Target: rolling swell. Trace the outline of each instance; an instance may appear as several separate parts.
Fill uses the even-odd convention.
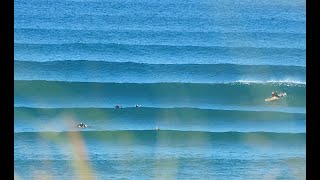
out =
[[[285,65],[290,65],[305,66],[305,61],[306,49],[294,48],[277,48],[271,47],[267,48],[245,47],[233,47],[211,46],[203,46],[181,45],[177,46],[165,45],[148,45],[126,44],[104,44],[98,43],[88,44],[84,43],[56,44],[23,44],[15,43],[15,59],[20,59],[32,61],[47,61],[67,59],[72,60],[95,60],[108,61],[127,62],[129,57],[132,62],[147,63],[169,63],[186,64],[195,62],[208,64],[217,63],[232,63],[239,62],[242,64],[264,64]]]
[[[28,132],[61,131],[73,130],[79,122],[83,122],[89,126],[86,130],[140,130],[153,129],[158,125],[161,129],[165,129],[185,131],[191,130],[196,131],[221,132],[229,131],[248,132],[254,131],[277,132],[305,132],[306,115],[303,113],[290,113],[263,111],[249,111],[227,110],[198,109],[196,108],[153,108],[149,107],[116,109],[112,108],[40,108],[14,107],[15,123],[15,132],[30,131]],[[67,124],[72,124],[71,127]],[[282,127],[286,127],[284,130]]]
[[[109,119],[126,119],[134,121],[138,119],[142,119],[144,118],[148,120],[155,119],[180,119],[184,122],[191,121],[196,121],[200,123],[202,120],[207,121],[223,120],[228,121],[237,120],[246,121],[272,121],[272,123],[276,123],[274,121],[288,120],[291,121],[296,120],[301,121],[305,120],[306,116],[304,113],[289,113],[279,112],[257,111],[249,111],[227,110],[202,109],[194,108],[154,108],[150,107],[130,108],[124,108],[120,110],[112,108],[39,108],[19,107],[15,107],[14,110],[15,117],[17,120],[22,119],[33,120],[44,117],[49,118],[53,118],[65,114],[71,114],[77,119],[90,119],[90,122],[95,121],[103,121]]]
[[[305,54],[305,49],[301,48],[283,48],[269,47],[265,48],[249,47],[240,47],[206,46],[184,45],[159,45],[155,44],[151,45],[129,44],[107,43],[108,44],[100,43],[74,43],[52,44],[35,44],[15,43],[15,48],[19,49],[37,50],[46,51],[50,50],[55,51],[66,51],[70,52],[71,50],[75,51],[75,49],[86,51],[111,52],[126,51],[133,52],[137,54],[143,55],[147,53],[158,52],[164,52],[168,51],[178,53],[185,53],[189,52],[192,54],[210,54],[214,53],[216,55],[220,53],[232,52],[235,54],[246,54],[246,56],[254,55],[256,53],[257,55],[262,54],[279,53],[283,55],[288,54]]]
[[[162,145],[177,146],[181,145],[192,146],[208,146],[213,145],[218,142],[235,143],[244,143],[261,145],[266,144],[271,145],[282,145],[287,147],[289,145],[304,145],[306,142],[306,133],[283,133],[261,132],[250,132],[246,133],[240,132],[208,132],[186,131],[182,131],[162,130],[158,131],[150,130],[133,130],[131,131],[88,131],[52,132],[18,132],[14,133],[15,141],[19,141],[25,139],[29,139],[35,141],[48,138],[60,141],[66,141],[73,134],[80,133],[83,138],[88,141],[93,140],[95,141],[112,142],[124,145],[131,145],[135,144],[144,145]]]
[[[254,18],[250,17],[242,18],[241,22],[237,18],[231,17],[226,22],[225,18],[208,18],[208,15],[204,18],[200,17],[174,17],[171,15],[164,17],[151,15],[145,16],[137,15],[90,15],[86,14],[82,15],[77,15],[73,14],[72,15],[53,16],[55,17],[49,16],[45,17],[43,13],[40,15],[29,15],[24,13],[22,18],[16,19],[15,23],[17,28],[27,28],[46,27],[51,29],[64,28],[97,30],[118,29],[138,29],[149,30],[158,29],[163,31],[176,29],[181,31],[187,29],[197,31],[205,29],[211,31],[254,31],[284,32],[305,32],[305,20],[301,19],[282,19],[272,20],[266,17]],[[58,20],[47,22],[48,18],[57,18]],[[271,29],[270,25],[278,27]],[[240,14],[239,16],[243,15],[243,10]],[[219,12],[216,16],[220,16]],[[259,15],[262,13],[255,13]],[[95,11],[96,9],[91,10]]]
[[[272,105],[289,106],[296,106],[305,107],[306,101],[306,85],[302,84],[284,83],[223,83],[211,84],[189,83],[146,83],[142,84],[136,83],[99,83],[77,82],[41,81],[34,81],[14,80],[14,87],[15,104],[19,103],[23,106],[29,106],[33,103],[40,104],[69,104],[79,105],[89,103],[91,107],[97,107],[94,105],[112,105],[122,103],[133,106],[135,104],[141,104],[144,106],[165,104],[163,105],[194,107],[201,104],[211,105],[215,104],[226,105],[255,105],[268,106]],[[263,100],[269,97],[272,91],[286,92],[289,95],[276,103],[268,103]]]
[[[259,82],[265,82],[274,80],[281,81],[292,81],[305,82],[306,76],[306,68],[299,66],[287,66],[265,65],[248,65],[226,64],[153,64],[125,62],[85,61],[87,60],[72,61],[68,60],[64,61],[52,61],[44,62],[24,61],[14,60],[15,70],[15,80],[40,80],[63,81],[76,81],[81,82],[85,81],[90,82],[127,82],[144,83],[167,82],[179,82],[212,83],[216,83],[235,82],[242,79],[250,79]],[[140,77],[144,75],[144,79]]]
[[[306,101],[305,34],[305,2],[264,1],[238,0],[234,1],[182,0],[175,1],[139,0],[104,1],[98,0],[61,0],[55,1],[29,0],[15,0],[15,59],[34,62],[15,61],[14,101],[15,111],[14,137],[15,177],[25,179],[50,177],[50,171],[55,179],[91,179],[84,176],[91,170],[94,178],[101,179],[127,178],[138,179],[239,179],[259,179],[263,178],[286,179],[305,179],[306,112],[298,113],[305,110]],[[273,102],[263,102],[273,91],[287,92],[289,97]],[[84,129],[76,128],[80,120],[89,126]],[[123,109],[113,109],[115,104],[123,105]],[[88,171],[81,167],[85,163],[90,167]],[[141,104],[142,108],[133,108],[135,104]],[[161,131],[152,131],[157,125]]]
[[[117,43],[124,44],[133,42],[139,45],[149,45],[153,44],[164,45],[183,45],[187,44],[197,46],[230,46],[230,42],[232,42],[232,46],[241,47],[239,46],[252,47],[258,47],[297,48],[305,48],[305,33],[276,33],[254,32],[242,32],[238,33],[226,32],[214,32],[198,31],[194,32],[178,31],[173,30],[169,31],[158,31],[154,30],[150,31],[136,30],[111,30],[107,31],[99,30],[82,30],[60,29],[21,28],[15,28],[15,43],[34,43],[36,42],[42,44],[54,44],[77,43],[79,39],[82,39],[82,43]],[[233,39],[239,40],[234,43]]]

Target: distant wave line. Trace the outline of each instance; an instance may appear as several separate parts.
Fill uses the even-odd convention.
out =
[[[228,31],[224,31],[204,30],[203,28],[203,31],[195,30],[187,30],[189,29],[177,30],[173,31],[172,29],[165,29],[161,30],[153,29],[144,29],[138,28],[136,29],[132,28],[124,29],[120,30],[116,28],[100,29],[97,28],[93,29],[84,29],[78,28],[72,29],[68,28],[68,29],[60,27],[61,28],[54,28],[50,27],[50,28],[43,27],[39,28],[31,27],[23,27],[15,26],[14,29],[31,29],[38,30],[36,29],[45,30],[60,30],[79,31],[93,31],[108,32],[112,31],[116,32],[120,31],[121,32],[125,31],[152,32],[169,32],[188,33],[241,33],[245,34],[252,33],[258,33],[277,34],[297,34],[306,35],[306,33],[304,32],[292,32],[290,31],[286,32],[280,31],[256,31],[258,30],[252,31]]]
[[[215,108],[211,109],[206,108],[184,107],[141,107],[137,108],[132,106],[133,107],[124,107],[120,110],[116,110],[115,108],[111,107],[55,107],[57,108],[49,107],[36,107],[16,106],[13,110],[17,113],[21,112],[33,114],[41,114],[52,113],[56,113],[60,112],[61,113],[65,112],[76,113],[82,113],[93,114],[97,112],[99,113],[106,112],[104,113],[122,114],[133,113],[131,114],[139,113],[137,114],[146,113],[151,113],[155,114],[160,113],[171,113],[175,114],[176,113],[181,115],[186,116],[185,114],[198,115],[205,115],[205,117],[212,118],[208,114],[215,114],[214,117],[221,116],[245,115],[245,118],[248,118],[250,114],[253,117],[267,118],[267,116],[274,117],[298,116],[305,119],[305,113],[291,112],[279,112],[263,110],[259,111],[253,110],[246,110],[224,109],[219,109]],[[201,113],[207,113],[207,114],[199,114]],[[238,116],[239,118],[242,116]]]
[[[290,133],[268,132],[237,132],[233,131],[227,132],[218,132],[196,131],[160,130],[116,130],[112,131],[74,131],[52,132],[14,132],[15,140],[31,138],[35,141],[47,137],[54,137],[54,139],[65,139],[70,134],[75,133],[79,133],[86,139],[93,139],[97,141],[110,142],[117,142],[117,143],[130,145],[137,144],[143,144],[174,145],[172,146],[180,145],[197,146],[201,145],[208,146],[212,145],[216,142],[228,142],[233,143],[237,142],[256,145],[281,145],[285,146],[289,144],[295,144],[297,145],[306,143],[306,133]],[[130,141],[126,140],[130,136]]]
[[[190,31],[186,30],[182,31],[174,30],[159,30],[155,29],[151,30],[131,29],[133,30],[127,29],[129,30],[115,29],[106,30],[100,29],[102,30],[96,29],[98,30],[87,29],[89,30],[81,29],[73,29],[63,28],[65,29],[59,28],[55,29],[43,28],[33,28],[15,27],[14,30],[30,30],[57,31],[73,31],[78,32],[76,31],[91,32],[89,31],[96,32],[100,32],[113,33],[118,32],[122,33],[127,32],[154,33],[170,33],[193,34],[195,33],[200,34],[198,33],[209,34],[213,33],[222,34],[266,34],[270,35],[274,34],[285,35],[291,34],[289,35],[306,35],[306,33],[298,32],[268,32],[252,31],[248,32],[248,31],[235,32],[231,31],[230,32],[226,31],[220,32],[222,31]]]
[[[252,65],[248,64],[244,64],[224,63],[210,63],[212,64],[206,63],[190,63],[186,64],[180,63],[182,64],[167,63],[163,64],[159,63],[154,63],[136,62],[132,61],[122,62],[114,61],[94,60],[62,60],[64,59],[58,60],[39,61],[21,60],[16,59],[14,60],[16,63],[20,63],[41,64],[46,64],[48,65],[61,63],[59,64],[65,63],[72,64],[89,63],[87,64],[94,63],[106,65],[113,65],[111,64],[120,65],[141,65],[147,66],[145,65],[152,66],[160,66],[158,65],[165,66],[215,66],[226,66],[247,67],[254,67],[275,68],[279,67],[292,68],[300,68],[305,71],[306,67],[305,66],[291,65],[286,65],[258,64],[254,64]]]
[[[147,44],[133,44],[113,43],[58,43],[60,44],[54,43],[50,44],[36,43],[16,43],[13,45],[18,46],[68,46],[99,46],[112,47],[116,46],[121,47],[143,47],[164,48],[174,48],[181,49],[181,48],[197,50],[200,49],[218,49],[222,50],[225,49],[246,50],[250,49],[253,50],[289,50],[302,51],[306,51],[306,49],[304,48],[292,48],[286,47],[288,48],[280,47],[253,47],[247,46],[249,47],[239,46],[219,46],[191,45],[173,45],[167,44],[169,45]]]
[[[22,84],[31,83],[41,84],[43,83],[64,84],[77,85],[75,84],[88,85],[90,84],[95,85],[117,85],[121,86],[125,85],[130,86],[155,86],[159,85],[164,86],[178,86],[182,85],[193,86],[191,85],[200,86],[269,86],[284,86],[291,87],[289,86],[296,87],[305,88],[306,84],[305,83],[295,82],[287,82],[279,81],[265,82],[247,81],[243,81],[241,80],[233,82],[217,83],[204,83],[176,82],[165,82],[147,83],[119,82],[101,82],[71,81],[62,81],[42,80],[14,80],[15,83],[24,83]]]

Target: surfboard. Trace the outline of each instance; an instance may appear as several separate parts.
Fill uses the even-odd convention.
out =
[[[280,97],[271,97],[264,100],[266,101],[272,101],[279,100],[279,99],[287,96],[287,93],[283,92],[285,93],[279,93],[278,96]]]
[[[280,99],[279,97],[272,97],[265,99],[265,101],[272,101]]]

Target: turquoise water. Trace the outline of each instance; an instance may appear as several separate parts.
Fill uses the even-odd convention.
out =
[[[27,179],[51,178],[56,179],[306,179],[306,88],[305,1],[237,1],[180,0],[176,1],[119,0],[61,0],[53,1],[31,0],[15,0],[14,49],[14,166],[16,178]],[[264,99],[270,96],[272,91],[286,92],[288,96],[274,102],[265,102]],[[89,126],[84,129],[76,128],[81,121]],[[114,109],[115,104],[120,104],[124,108]],[[154,131],[157,126],[161,131]]]

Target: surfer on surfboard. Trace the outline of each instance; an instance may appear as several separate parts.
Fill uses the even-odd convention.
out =
[[[80,128],[86,128],[88,126],[86,125],[81,122],[78,126]]]
[[[122,108],[122,106],[118,104],[114,107],[117,109]]]
[[[276,92],[272,92],[271,97],[280,97],[277,92],[276,90]]]
[[[284,93],[280,93],[279,95],[277,91],[271,93],[271,97],[264,100],[267,101],[272,101],[280,99],[282,97],[284,97],[288,94]]]
[[[274,92],[272,92],[272,97],[276,97],[281,98],[279,97],[284,97],[288,94],[284,93],[280,93],[279,95],[277,91]]]

